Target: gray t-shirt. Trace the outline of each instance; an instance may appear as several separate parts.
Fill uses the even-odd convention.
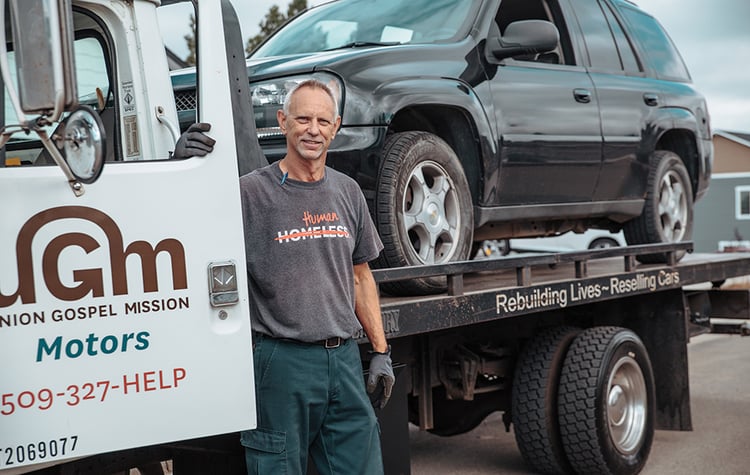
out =
[[[368,262],[376,258],[383,247],[370,216],[364,197],[357,183],[346,175],[326,167],[324,179],[309,183],[284,178],[277,162],[239,178],[243,209],[251,306],[251,317],[254,330],[271,336],[306,341],[316,341],[331,337],[349,338],[361,329],[354,312],[354,284],[353,265]]]

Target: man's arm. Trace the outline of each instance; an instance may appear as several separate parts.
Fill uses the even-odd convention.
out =
[[[354,265],[355,303],[355,313],[367,336],[375,352],[382,353],[387,352],[388,347],[384,331],[377,289],[373,276],[368,263]]]
[[[355,307],[355,312],[373,348],[372,357],[370,361],[368,378],[366,386],[368,393],[375,394],[372,406],[382,409],[387,403],[391,395],[395,379],[390,353],[390,347],[387,343],[385,336],[376,285],[368,263],[354,265],[355,296],[356,300]],[[382,382],[383,393],[375,393]]]

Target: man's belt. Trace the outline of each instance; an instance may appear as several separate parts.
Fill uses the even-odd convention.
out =
[[[256,332],[255,335],[258,335],[262,338],[266,338],[275,339],[302,345],[309,345],[322,346],[327,349],[332,349],[337,348],[341,346],[347,342],[347,339],[340,337],[333,337],[322,340],[315,341],[311,342],[307,342],[299,340],[287,338],[279,338],[270,336],[262,333]]]
[[[321,345],[328,349],[338,348],[347,341],[340,337],[332,337],[327,339],[314,342],[314,344]]]

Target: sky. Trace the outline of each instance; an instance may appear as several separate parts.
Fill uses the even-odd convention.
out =
[[[635,0],[636,4],[656,17],[663,25],[681,53],[690,71],[695,87],[706,96],[714,130],[750,133],[750,0]],[[244,39],[257,35],[259,31],[259,24],[273,5],[277,5],[285,14],[289,1],[284,0],[231,0],[240,20]],[[162,33],[168,46],[180,56],[186,56],[187,48],[183,37],[189,28],[189,9],[176,14],[169,13],[168,20],[161,20]],[[320,4],[326,0],[308,0],[308,6]],[[168,8],[190,8],[188,4]]]

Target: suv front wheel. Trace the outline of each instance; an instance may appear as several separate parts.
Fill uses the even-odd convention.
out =
[[[651,168],[648,178],[646,201],[641,216],[630,221],[623,228],[627,244],[672,243],[688,240],[692,237],[693,215],[693,194],[689,175],[680,157],[671,151],[659,150],[653,152],[651,159]],[[640,255],[638,260],[645,263],[663,262],[667,259],[665,254]],[[681,258],[685,252],[681,251],[676,257]]]
[[[471,249],[473,228],[472,203],[467,180],[457,156],[447,143],[432,133],[414,131],[393,134],[386,140],[377,188],[375,219],[381,238],[385,247],[377,263],[377,267],[398,267],[431,264],[440,264],[458,260],[467,260]],[[388,293],[401,295],[439,293],[446,289],[446,277],[430,277],[383,284],[382,289]]]

